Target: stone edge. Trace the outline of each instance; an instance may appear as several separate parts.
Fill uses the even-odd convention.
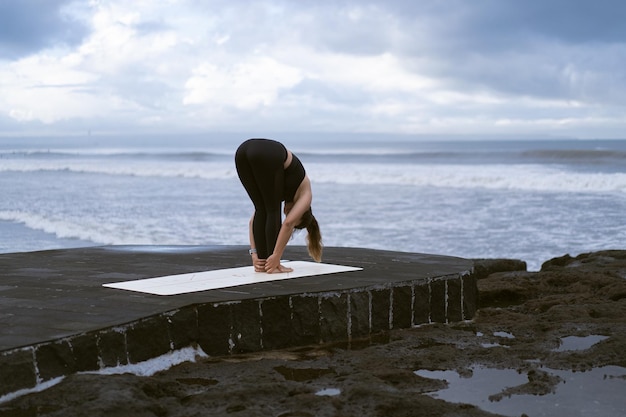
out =
[[[477,275],[472,270],[461,273],[347,290],[300,294],[235,301],[200,304],[194,304],[132,322],[30,346],[0,352],[0,398],[19,391],[32,389],[41,384],[79,372],[94,372],[110,367],[139,363],[189,346],[200,347],[209,357],[326,343],[344,343],[348,348],[356,344],[369,343],[392,330],[412,327],[424,324],[457,322],[473,318],[478,305]]]

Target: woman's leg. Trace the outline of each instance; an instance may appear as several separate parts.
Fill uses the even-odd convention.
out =
[[[244,142],[236,152],[235,161],[239,177],[255,207],[255,213],[253,221],[253,232],[259,258],[264,260],[273,252],[281,224],[281,204],[284,185],[284,174],[283,165],[286,154],[285,148],[279,143],[274,141],[254,139]]]
[[[236,168],[241,182],[254,205],[255,209],[253,224],[253,232],[257,253],[260,259],[265,259],[268,257],[266,243],[264,237],[264,230],[258,230],[259,221],[265,222],[266,213],[265,212],[262,194],[258,186],[250,163],[247,158],[246,141],[238,149],[235,155]]]

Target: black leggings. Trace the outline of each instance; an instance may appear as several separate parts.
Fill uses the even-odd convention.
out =
[[[273,252],[281,226],[281,205],[284,195],[284,165],[287,155],[287,150],[281,143],[266,139],[249,139],[240,145],[235,154],[235,164],[240,179],[255,207],[255,212],[253,222],[253,232],[255,245],[260,259],[267,259]]]

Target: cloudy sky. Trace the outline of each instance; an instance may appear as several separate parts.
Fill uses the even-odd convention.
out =
[[[626,3],[621,0],[268,0],[1,0],[0,5],[0,135],[103,133],[296,132],[368,132],[414,134],[534,135],[626,139]]]

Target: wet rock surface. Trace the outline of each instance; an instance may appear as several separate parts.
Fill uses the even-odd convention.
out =
[[[0,416],[282,416],[485,416],[496,415],[471,405],[443,401],[427,395],[446,387],[446,381],[418,376],[417,370],[455,370],[461,376],[469,377],[477,366],[501,369],[512,369],[527,376],[527,382],[492,393],[491,402],[518,395],[548,396],[561,380],[545,369],[584,371],[608,365],[626,367],[626,251],[604,251],[572,257],[566,256],[547,261],[539,272],[521,272],[518,263],[513,263],[509,272],[490,273],[489,261],[476,261],[484,270],[479,280],[480,307],[473,321],[449,324],[435,324],[387,333],[375,342],[360,344],[355,341],[349,350],[344,346],[318,345],[250,354],[202,359],[195,363],[185,363],[153,376],[80,374],[67,377],[60,383],[42,392],[21,397],[0,406]],[[591,335],[607,336],[586,349],[558,350],[562,339],[569,336],[587,337]],[[523,411],[506,414],[522,416]]]

